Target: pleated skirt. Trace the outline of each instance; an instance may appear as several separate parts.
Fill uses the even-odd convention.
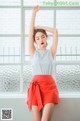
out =
[[[53,103],[58,104],[60,100],[59,96],[59,92],[54,78],[50,75],[34,75],[31,80],[27,90],[27,94],[26,103],[28,107],[29,111],[32,111],[32,105],[37,105],[38,107],[38,111],[40,111],[43,107],[45,104],[49,103]]]

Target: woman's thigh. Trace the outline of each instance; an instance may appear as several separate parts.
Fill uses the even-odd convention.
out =
[[[52,103],[48,103],[44,105],[42,115],[41,121],[51,121],[52,116],[54,109],[54,105],[56,104]]]
[[[41,121],[42,114],[42,110],[40,111],[38,111],[38,106],[36,105],[32,105],[32,109],[33,121]]]

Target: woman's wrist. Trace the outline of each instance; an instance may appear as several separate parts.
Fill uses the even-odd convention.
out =
[[[36,14],[39,10],[39,6],[37,5],[33,7],[32,12],[34,14]]]

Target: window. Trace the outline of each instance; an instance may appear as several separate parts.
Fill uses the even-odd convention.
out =
[[[44,5],[42,0],[32,0],[32,2],[27,0],[0,0],[0,93],[4,92],[8,92],[12,94],[18,93],[21,94],[25,94],[26,91],[32,75],[31,76],[32,66],[30,60],[30,58],[28,48],[29,40],[28,42],[29,36],[29,32],[30,22],[33,4],[34,5],[38,3],[41,7],[40,11],[37,13],[36,18],[36,25],[43,25],[52,27],[56,27],[58,30],[59,35],[58,42],[58,46],[54,66],[56,81],[60,92],[79,92],[80,90],[79,82],[80,78],[80,71],[79,73],[80,67],[80,18],[79,13],[80,15],[80,10],[79,6],[72,6],[66,5],[63,7],[60,5],[55,6],[55,7],[48,3]],[[48,48],[51,46],[52,42],[52,34],[48,32]],[[49,2],[54,2],[54,0],[49,0]],[[74,0],[67,0],[72,2]],[[57,0],[58,3],[61,0]],[[77,89],[77,85],[78,85],[78,88]],[[79,2],[79,0],[76,1]],[[73,84],[76,83],[76,85]]]

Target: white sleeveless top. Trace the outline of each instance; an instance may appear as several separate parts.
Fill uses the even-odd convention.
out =
[[[34,53],[33,57],[31,57],[32,67],[32,75],[39,75],[42,74],[40,75],[44,74],[48,74],[53,76],[54,74],[54,60],[50,49],[43,50],[37,49],[36,49]],[[44,54],[43,55],[43,56],[40,55]]]

